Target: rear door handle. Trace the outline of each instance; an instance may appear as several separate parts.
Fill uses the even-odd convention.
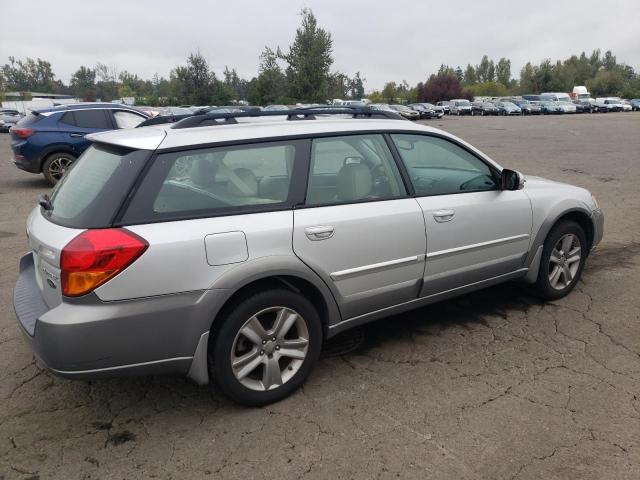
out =
[[[305,233],[308,238],[313,241],[323,240],[331,238],[333,235],[335,230],[333,226],[313,226],[305,228]]]
[[[71,132],[70,137],[77,138],[79,138],[85,136],[82,134],[76,133],[72,133]]]
[[[455,214],[455,211],[451,209],[444,209],[442,210],[437,210],[433,212],[433,216],[436,222],[441,223],[448,222],[452,220]]]

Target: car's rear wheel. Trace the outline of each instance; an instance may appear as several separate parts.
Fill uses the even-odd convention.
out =
[[[249,406],[265,405],[282,399],[301,386],[313,368],[321,351],[322,329],[319,316],[312,304],[303,296],[284,289],[277,289],[259,292],[243,301],[228,313],[210,348],[209,355],[214,379],[224,393],[236,402]]]
[[[585,232],[580,225],[572,221],[562,221],[552,229],[544,243],[540,267],[536,284],[537,290],[542,297],[549,300],[557,299],[565,296],[572,291],[581,276],[588,250]]]
[[[76,159],[76,157],[70,154],[62,152],[54,153],[47,156],[43,164],[42,172],[44,176],[51,185],[55,185],[62,177],[66,171]]]

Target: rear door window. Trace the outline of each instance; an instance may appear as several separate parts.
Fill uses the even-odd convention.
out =
[[[404,196],[406,192],[399,172],[387,145],[382,135],[351,135],[349,136],[319,138],[313,140],[311,158],[310,172],[307,191],[306,204],[311,205],[346,203],[367,200],[378,200],[396,198]]]
[[[76,110],[72,112],[68,112],[64,114],[60,121],[67,124],[76,126],[85,129],[112,129],[111,125],[105,109],[91,109],[89,110]]]
[[[305,183],[292,180],[304,174],[300,165],[304,161],[305,141],[273,142],[227,147],[222,147],[161,154],[155,159],[123,218],[123,223],[139,223],[196,217],[226,215],[247,212],[290,208],[295,198],[301,198]]]

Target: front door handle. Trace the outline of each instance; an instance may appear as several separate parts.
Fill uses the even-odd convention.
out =
[[[76,138],[80,138],[84,136],[83,134],[77,133],[72,133],[71,132],[70,137]]]
[[[452,220],[455,214],[455,211],[451,209],[444,209],[442,210],[437,210],[433,212],[433,216],[436,222],[441,223],[448,222]]]
[[[333,235],[335,230],[333,226],[313,226],[305,228],[305,233],[308,238],[313,241],[323,240],[331,238]]]

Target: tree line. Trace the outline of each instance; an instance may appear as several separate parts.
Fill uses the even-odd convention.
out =
[[[318,25],[317,19],[311,10],[306,8],[301,11],[301,22],[288,49],[266,46],[260,55],[257,75],[249,79],[240,77],[235,68],[226,67],[220,76],[216,74],[199,51],[191,53],[184,64],[175,67],[166,78],[156,74],[150,79],[144,79],[126,70],[99,62],[92,66],[83,65],[72,75],[68,85],[55,77],[50,62],[39,58],[17,59],[9,56],[9,62],[0,67],[0,93],[9,91],[71,94],[86,101],[107,101],[133,96],[138,104],[157,105],[225,105],[237,100],[246,100],[256,105],[306,103],[323,103],[331,99],[360,99],[365,97],[365,81],[360,72],[350,75],[333,70],[333,41],[330,33]],[[618,61],[611,51],[594,50],[589,56],[584,52],[562,61],[544,60],[536,65],[529,62],[522,68],[517,79],[512,76],[510,59],[504,57],[495,61],[484,55],[478,64],[453,67],[444,64],[424,81],[412,86],[403,80],[386,82],[382,90],[371,90],[366,97],[375,102],[402,103],[420,101],[434,102],[456,98],[472,98],[476,96],[502,96],[549,91],[570,92],[575,85],[585,85],[594,96],[614,95],[629,98],[640,98],[640,75],[631,67]]]

